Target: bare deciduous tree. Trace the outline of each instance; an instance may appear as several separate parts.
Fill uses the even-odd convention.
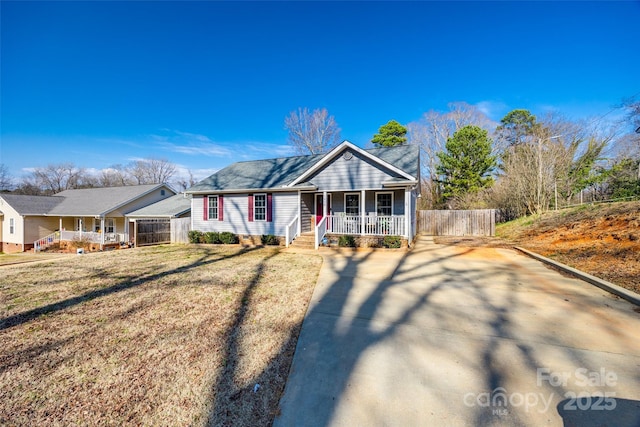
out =
[[[178,186],[179,186],[181,190],[185,190],[195,185],[197,182],[195,179],[191,170],[187,170],[188,174],[188,178],[182,176],[176,179],[176,182]]]
[[[118,165],[113,165],[108,168],[101,170],[98,179],[98,185],[102,187],[106,187],[123,186],[135,184],[134,183],[133,179],[127,170],[123,165],[117,164]]]
[[[65,190],[78,188],[82,186],[83,182],[86,177],[86,172],[84,168],[78,168],[72,163],[63,163],[59,164],[51,164],[44,167],[39,167],[34,169],[29,176],[24,179],[24,187],[27,188],[34,186],[42,190],[43,194],[55,194]]]
[[[133,178],[136,184],[156,184],[169,182],[176,172],[176,165],[164,159],[151,159],[143,159],[135,161],[129,166],[128,171]]]
[[[324,153],[340,142],[340,130],[333,116],[330,116],[326,109],[316,109],[312,112],[309,112],[308,108],[301,108],[290,113],[285,119],[285,128],[289,133],[289,142],[297,153],[302,154],[315,154]]]
[[[9,173],[8,169],[5,164],[0,164],[0,191],[10,190],[13,186],[13,180],[10,174]]]
[[[556,196],[568,204],[574,195],[598,180],[597,163],[603,151],[614,135],[556,116],[551,115],[538,122],[529,134],[523,136],[518,144],[511,144],[503,153],[501,166],[502,172],[496,185],[490,193],[493,200],[493,205],[507,212],[507,217],[514,217],[547,211],[554,204]]]

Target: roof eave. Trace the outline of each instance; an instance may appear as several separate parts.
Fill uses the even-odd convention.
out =
[[[230,189],[220,190],[214,189],[185,191],[185,193],[192,194],[200,195],[211,194],[232,194],[245,193],[268,192],[290,192],[300,190],[312,190],[317,189],[317,186],[300,186],[290,187],[285,187],[259,188],[248,188]]]
[[[382,182],[383,187],[389,188],[392,187],[404,187],[416,185],[420,182],[417,180],[407,180],[405,181],[390,181]]]

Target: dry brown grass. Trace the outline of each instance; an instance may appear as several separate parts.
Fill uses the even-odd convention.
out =
[[[28,252],[21,252],[19,253],[14,253],[10,254],[0,253],[0,267],[7,265],[13,265],[23,263],[40,261],[44,261],[72,256],[72,254],[42,252],[38,253]]]
[[[80,256],[61,261],[1,268],[0,276],[0,425],[270,425],[287,375],[300,326],[319,271],[321,257],[283,253],[276,249],[245,249],[230,247],[168,245]],[[256,382],[261,387],[254,392]]]

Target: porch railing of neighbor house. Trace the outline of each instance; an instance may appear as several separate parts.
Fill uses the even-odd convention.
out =
[[[405,236],[405,215],[380,216],[376,215],[355,216],[347,215],[330,215],[326,217],[327,221],[327,229],[329,233],[342,234],[386,235],[394,235]]]
[[[55,232],[42,238],[35,241],[34,244],[34,252],[38,252],[47,248],[60,241],[60,236],[59,232]]]
[[[287,225],[285,233],[285,242],[287,248],[290,244],[297,235],[299,217],[297,216]]]
[[[318,223],[315,228],[315,249],[319,249],[320,243],[326,234],[327,232],[327,222],[328,216],[326,216],[321,219]]]
[[[83,241],[93,243],[102,243],[102,233],[94,232],[66,231],[60,231],[60,240],[65,241]],[[126,235],[121,233],[104,233],[104,243],[106,244],[123,242],[126,241]]]

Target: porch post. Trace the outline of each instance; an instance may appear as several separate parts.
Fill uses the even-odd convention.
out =
[[[297,213],[298,219],[297,234],[300,235],[301,233],[301,225],[302,221],[301,214],[301,190],[298,190],[298,208]]]
[[[104,245],[105,231],[105,219],[106,218],[102,217],[100,219],[100,227],[101,233],[100,240],[101,250],[102,250]]]
[[[410,187],[405,187],[405,207],[404,211],[405,215],[405,236],[408,240],[408,244],[412,244],[410,243],[411,237],[410,238],[411,233],[410,228],[412,211],[411,213],[411,198]]]
[[[63,220],[61,216],[59,219],[59,232],[62,232]]]
[[[361,201],[360,205],[361,227],[360,234],[363,235],[365,234],[365,218],[366,208],[365,189],[361,190]]]
[[[327,193],[326,191],[323,191],[323,218],[327,216],[328,212],[328,208],[327,203],[328,200]]]

